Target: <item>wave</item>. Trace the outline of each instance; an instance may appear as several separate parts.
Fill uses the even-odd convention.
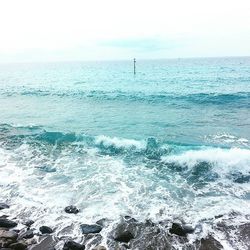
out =
[[[152,94],[147,92],[115,91],[97,91],[67,90],[61,90],[59,91],[55,89],[43,90],[39,89],[15,90],[11,90],[7,91],[4,89],[0,90],[1,95],[6,96],[32,96],[41,97],[52,96],[62,98],[89,98],[98,100],[123,101],[135,101],[153,103],[167,103],[184,101],[202,105],[203,104],[208,104],[221,105],[232,104],[246,107],[245,106],[249,107],[250,103],[250,92],[244,92],[228,93],[224,94],[220,93],[202,93],[186,94],[163,92],[157,92]]]
[[[95,145],[100,146],[105,148],[114,147],[118,149],[136,149],[141,150],[146,148],[146,144],[145,141],[139,141],[131,139],[126,139],[114,137],[113,138],[106,136],[103,135],[95,137]]]
[[[249,174],[250,158],[250,151],[247,147],[239,148],[241,147],[233,148],[229,147],[225,148],[217,147],[211,147],[202,145],[178,144],[168,141],[162,141],[152,137],[141,140],[114,137],[110,137],[105,135],[92,136],[82,133],[68,133],[56,131],[46,131],[43,127],[34,125],[30,126],[14,126],[6,124],[2,124],[0,127],[0,141],[6,145],[10,144],[13,145],[13,143],[19,145],[26,143],[31,145],[39,143],[44,145],[46,144],[61,147],[78,146],[89,148],[96,148],[100,153],[110,155],[132,155],[144,157],[156,160],[162,163],[175,165],[175,167],[179,166],[183,169],[189,168],[187,169],[193,168],[199,164],[205,162],[213,167],[221,176],[230,172],[239,170],[245,174]],[[246,139],[237,137],[230,135],[221,134],[213,137],[225,140],[234,140],[246,143]]]
[[[182,153],[176,155],[172,155],[164,156],[160,159],[169,167],[183,173],[193,181],[197,180],[202,178],[202,181],[213,181],[218,178],[225,179],[229,179],[237,183],[248,183],[250,180],[250,172],[249,168],[250,164],[250,149],[234,148],[225,149],[219,148],[203,148],[205,149],[192,150],[188,150]]]

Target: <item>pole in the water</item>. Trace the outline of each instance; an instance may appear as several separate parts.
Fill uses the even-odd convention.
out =
[[[136,73],[136,58],[134,58],[134,76]]]

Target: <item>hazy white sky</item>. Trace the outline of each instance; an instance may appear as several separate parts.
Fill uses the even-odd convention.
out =
[[[214,56],[250,56],[250,0],[112,0],[0,0],[0,62],[21,61],[85,60],[116,59],[129,59],[134,57],[143,58],[160,58]]]

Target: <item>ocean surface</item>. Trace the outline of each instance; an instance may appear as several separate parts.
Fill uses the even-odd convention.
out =
[[[24,219],[33,218],[37,226],[43,223],[62,229],[73,222],[77,225],[72,229],[72,235],[79,233],[78,223],[92,223],[99,219],[106,217],[116,220],[122,215],[129,215],[139,220],[150,219],[156,221],[179,218],[194,226],[202,221],[205,225],[199,234],[205,234],[213,230],[212,225],[214,217],[223,214],[238,213],[243,216],[249,215],[250,207],[250,57],[240,58],[205,58],[201,59],[137,60],[137,74],[133,75],[133,61],[82,62],[52,63],[0,64],[0,201],[6,201],[11,204],[11,213]],[[63,212],[65,206],[75,204],[82,211],[77,215],[68,215]],[[234,223],[243,223],[238,219]],[[217,234],[217,238],[224,237]]]

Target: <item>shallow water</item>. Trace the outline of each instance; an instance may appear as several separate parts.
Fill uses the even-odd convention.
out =
[[[9,202],[13,213],[24,218],[34,218],[37,224],[46,223],[61,229],[75,221],[90,223],[104,217],[116,219],[121,215],[129,215],[142,220],[148,218],[155,220],[181,218],[185,221],[194,225],[202,221],[209,223],[217,214],[228,214],[233,211],[245,215],[249,214],[250,201],[250,58],[179,59],[151,61],[137,61],[137,75],[133,76],[133,64],[127,61],[111,62],[86,62],[0,65],[0,182],[1,190],[0,199]],[[81,213],[73,217],[62,212],[66,205],[75,204],[81,209]],[[72,233],[78,234],[77,225]]]

